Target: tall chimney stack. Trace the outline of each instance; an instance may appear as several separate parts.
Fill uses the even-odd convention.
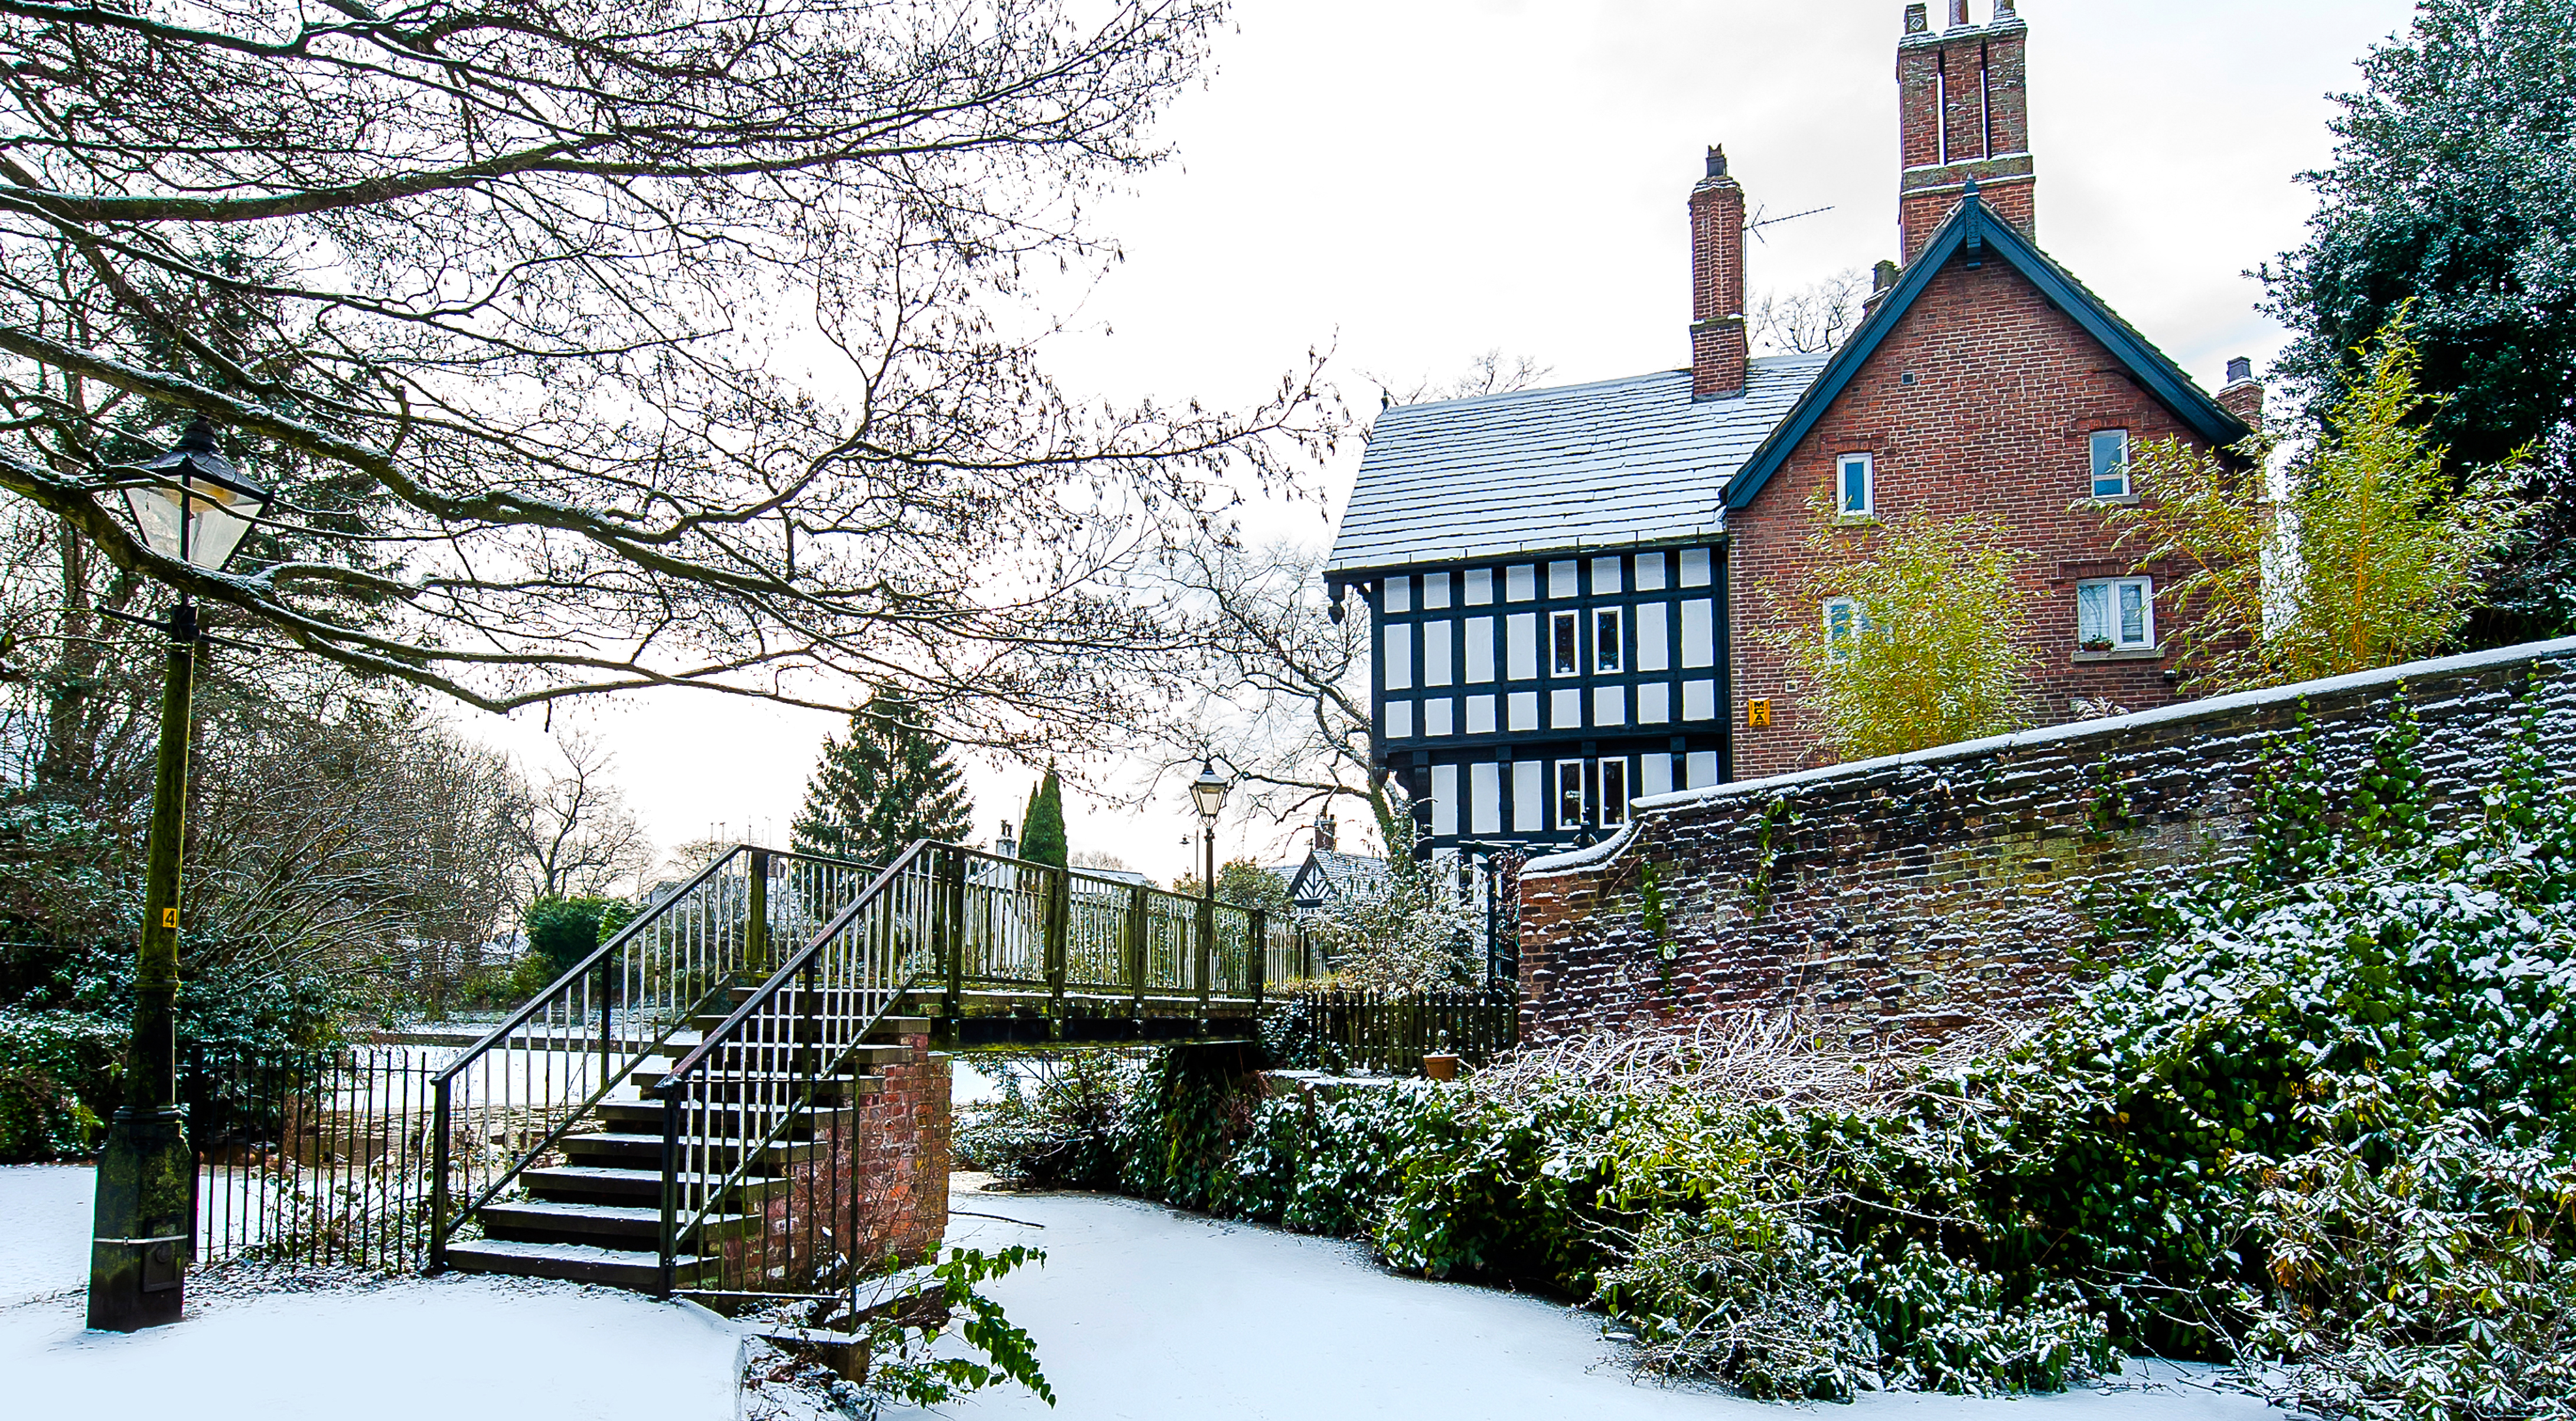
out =
[[[1989,24],[1971,24],[1967,0],[1950,0],[1950,28],[1932,31],[1924,4],[1908,5],[1898,52],[1901,133],[1900,250],[1909,265],[1963,199],[1967,182],[1974,179],[1987,206],[2027,236],[2035,236],[2035,167],[2029,144],[2026,44],[2028,29],[2011,0],[1995,0]]]
[[[1741,396],[1748,380],[1749,348],[1745,317],[1745,198],[1741,185],[1730,176],[1722,146],[1708,149],[1706,175],[1689,196],[1693,253],[1692,360],[1694,400]]]

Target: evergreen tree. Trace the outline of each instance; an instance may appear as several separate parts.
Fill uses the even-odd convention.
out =
[[[950,746],[933,732],[917,708],[892,693],[880,692],[852,716],[848,739],[827,739],[803,807],[791,829],[796,850],[884,865],[922,838],[959,842],[971,831],[972,806]]]
[[[1032,794],[1026,808],[1018,855],[1024,860],[1062,868],[1068,865],[1068,851],[1060,780],[1052,760],[1043,778]]]
[[[2297,333],[2279,367],[2307,400],[2310,419],[2321,424],[2373,362],[2372,338],[2405,311],[2420,355],[2420,391],[2430,398],[2409,416],[2458,472],[2503,465],[2525,448],[2536,454],[2523,490],[2540,511],[2484,581],[2489,604],[2466,629],[2468,644],[2498,644],[2576,629],[2576,0],[2423,0],[2410,33],[2375,49],[2362,64],[2366,91],[2341,96],[2333,165],[2306,178],[2322,197],[2307,242],[2264,270],[2269,312]]]

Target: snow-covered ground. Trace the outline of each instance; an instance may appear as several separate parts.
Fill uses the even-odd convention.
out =
[[[1030,1395],[1002,1390],[950,1409],[960,1421],[1046,1416],[1068,1421],[1197,1421],[1201,1418],[1584,1418],[1588,1421],[1783,1421],[1795,1417],[1849,1417],[1856,1421],[2262,1421],[2273,1414],[2251,1400],[2211,1393],[2168,1369],[2151,1386],[2015,1401],[1875,1396],[1850,1409],[1787,1408],[1635,1382],[1591,1319],[1540,1299],[1390,1276],[1352,1245],[1209,1220],[1129,1200],[1081,1195],[1003,1195],[959,1189],[952,1241],[995,1246],[1021,1240],[1049,1249],[1050,1262],[995,1285],[1015,1321],[1032,1331],[1061,1404],[1052,1412]],[[258,1293],[199,1286],[184,1324],[129,1336],[86,1333],[80,1324],[92,1177],[86,1168],[0,1168],[0,1414],[35,1417],[81,1414],[108,1396],[184,1395],[199,1421],[269,1421],[544,1416],[553,1421],[730,1421],[743,1340],[730,1325],[698,1309],[605,1290],[471,1277]]]
[[[113,1398],[179,1397],[200,1421],[411,1421],[452,1421],[460,1415],[544,1417],[558,1421],[728,1421],[734,1414],[740,1336],[731,1325],[699,1309],[606,1290],[466,1276],[252,1294],[214,1285],[193,1288],[185,1322],[128,1336],[88,1332],[82,1327],[93,1173],[85,1167],[0,1167],[0,1416],[35,1418],[127,1414]]]
[[[1052,1411],[1027,1392],[997,1391],[950,1409],[962,1421],[1049,1417],[1062,1421],[1173,1421],[1218,1416],[1245,1421],[1375,1417],[1465,1421],[1583,1418],[1587,1421],[1787,1421],[1794,1417],[1848,1417],[1855,1421],[2260,1421],[2275,1414],[2251,1399],[2210,1392],[2168,1367],[2123,1389],[2008,1401],[1878,1395],[1849,1408],[1783,1407],[1637,1381],[1599,1334],[1597,1320],[1541,1299],[1393,1276],[1371,1264],[1358,1246],[1211,1220],[1129,1200],[1087,1195],[1009,1195],[957,1191],[953,1207],[1021,1222],[959,1215],[950,1240],[993,1247],[1021,1241],[1048,1249],[1048,1263],[993,1285],[1013,1320],[1031,1332],[1059,1403]]]

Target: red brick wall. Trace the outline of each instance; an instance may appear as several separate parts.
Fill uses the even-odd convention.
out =
[[[2023,613],[2016,633],[2029,650],[2033,708],[2041,724],[2070,718],[2075,697],[2137,711],[2173,701],[2163,661],[2131,660],[2077,664],[2074,583],[2080,578],[2127,574],[2132,563],[2114,552],[2103,514],[2070,507],[2090,494],[2089,433],[2102,428],[2127,428],[2134,446],[2190,431],[2128,378],[2118,360],[2008,265],[1993,259],[1972,270],[1956,259],[1942,272],[1789,460],[1747,508],[1730,513],[1728,546],[1737,778],[1749,779],[1822,762],[1816,719],[1800,702],[1772,636],[1816,626],[1822,610],[1794,590],[1810,566],[1811,496],[1830,485],[1839,455],[1867,451],[1876,457],[1876,502],[1881,514],[2001,515],[2025,557],[2020,574]],[[1749,727],[1741,707],[1753,698],[1773,701],[1773,721],[1767,729]],[[2160,598],[2156,631],[2168,639],[2179,620]],[[1865,526],[1834,534],[1858,548],[1872,536]]]
[[[2039,1014],[2062,1001],[2080,952],[2100,950],[2095,913],[2149,892],[2173,869],[2226,861],[2244,852],[2258,774],[2307,709],[2326,781],[2348,784],[2363,771],[2401,684],[2425,732],[2418,752],[2440,815],[2474,815],[2526,707],[2540,710],[2542,743],[2562,767],[2576,746],[2576,638],[2186,705],[1756,783],[1725,785],[1643,813],[1619,838],[1595,850],[1532,861],[1519,892],[1523,1042],[1714,1018],[1750,1010],[1786,1010],[1850,1033],[1904,1041],[1982,1017]]]
[[[828,1123],[814,1134],[819,1148],[781,1171],[791,1186],[765,1197],[761,1231],[726,1242],[725,1288],[758,1290],[753,1282],[765,1276],[804,1285],[843,1246],[844,1220],[855,1220],[856,1248],[848,1254],[872,1265],[892,1255],[907,1265],[931,1258],[945,1237],[952,1119],[950,1058],[930,1052],[928,1036],[916,1032],[900,1038],[908,1059],[876,1068],[884,1083],[881,1093],[860,1097],[853,1116]]]

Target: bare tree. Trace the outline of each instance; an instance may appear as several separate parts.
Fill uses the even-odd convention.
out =
[[[1445,383],[1422,377],[1400,387],[1383,377],[1363,373],[1363,377],[1379,387],[1382,408],[1514,392],[1532,388],[1553,373],[1553,367],[1543,366],[1527,355],[1508,356],[1496,347],[1473,358],[1466,373]]]
[[[1124,578],[1177,529],[1192,533],[1244,481],[1277,482],[1332,441],[1338,421],[1309,364],[1238,415],[1186,403],[1089,407],[1063,395],[1038,365],[1029,273],[1105,263],[1116,248],[1087,227],[1086,200],[1161,158],[1146,129],[1160,106],[1199,75],[1221,0],[575,0],[539,8],[418,0],[396,9],[247,0],[184,9],[12,0],[0,10],[9,129],[0,139],[0,491],[53,514],[109,567],[191,593],[228,635],[500,709],[613,688],[679,683],[844,710],[870,688],[898,687],[960,738],[998,745],[1077,738],[1189,634],[1145,614]],[[238,574],[213,575],[152,552],[110,508],[136,465],[197,414],[217,423],[238,463],[284,496]]]
[[[1280,824],[1346,799],[1365,807],[1385,843],[1396,809],[1390,786],[1371,764],[1370,622],[1364,604],[1349,601],[1337,621],[1324,598],[1321,555],[1286,543],[1255,550],[1219,545],[1183,552],[1169,564],[1172,587],[1202,631],[1193,698],[1143,727],[1161,750],[1157,771],[1188,770],[1210,754],[1224,760],[1248,791],[1247,804]]]
[[[549,774],[545,785],[527,795],[524,813],[514,826],[514,837],[526,877],[526,898],[605,896],[625,884],[639,884],[655,863],[654,847],[610,777],[615,757],[591,737],[571,733],[555,740],[563,771]]]
[[[1793,292],[1763,294],[1753,306],[1751,325],[1756,351],[1771,354],[1821,354],[1836,351],[1862,320],[1872,281],[1868,274],[1854,268]]]

